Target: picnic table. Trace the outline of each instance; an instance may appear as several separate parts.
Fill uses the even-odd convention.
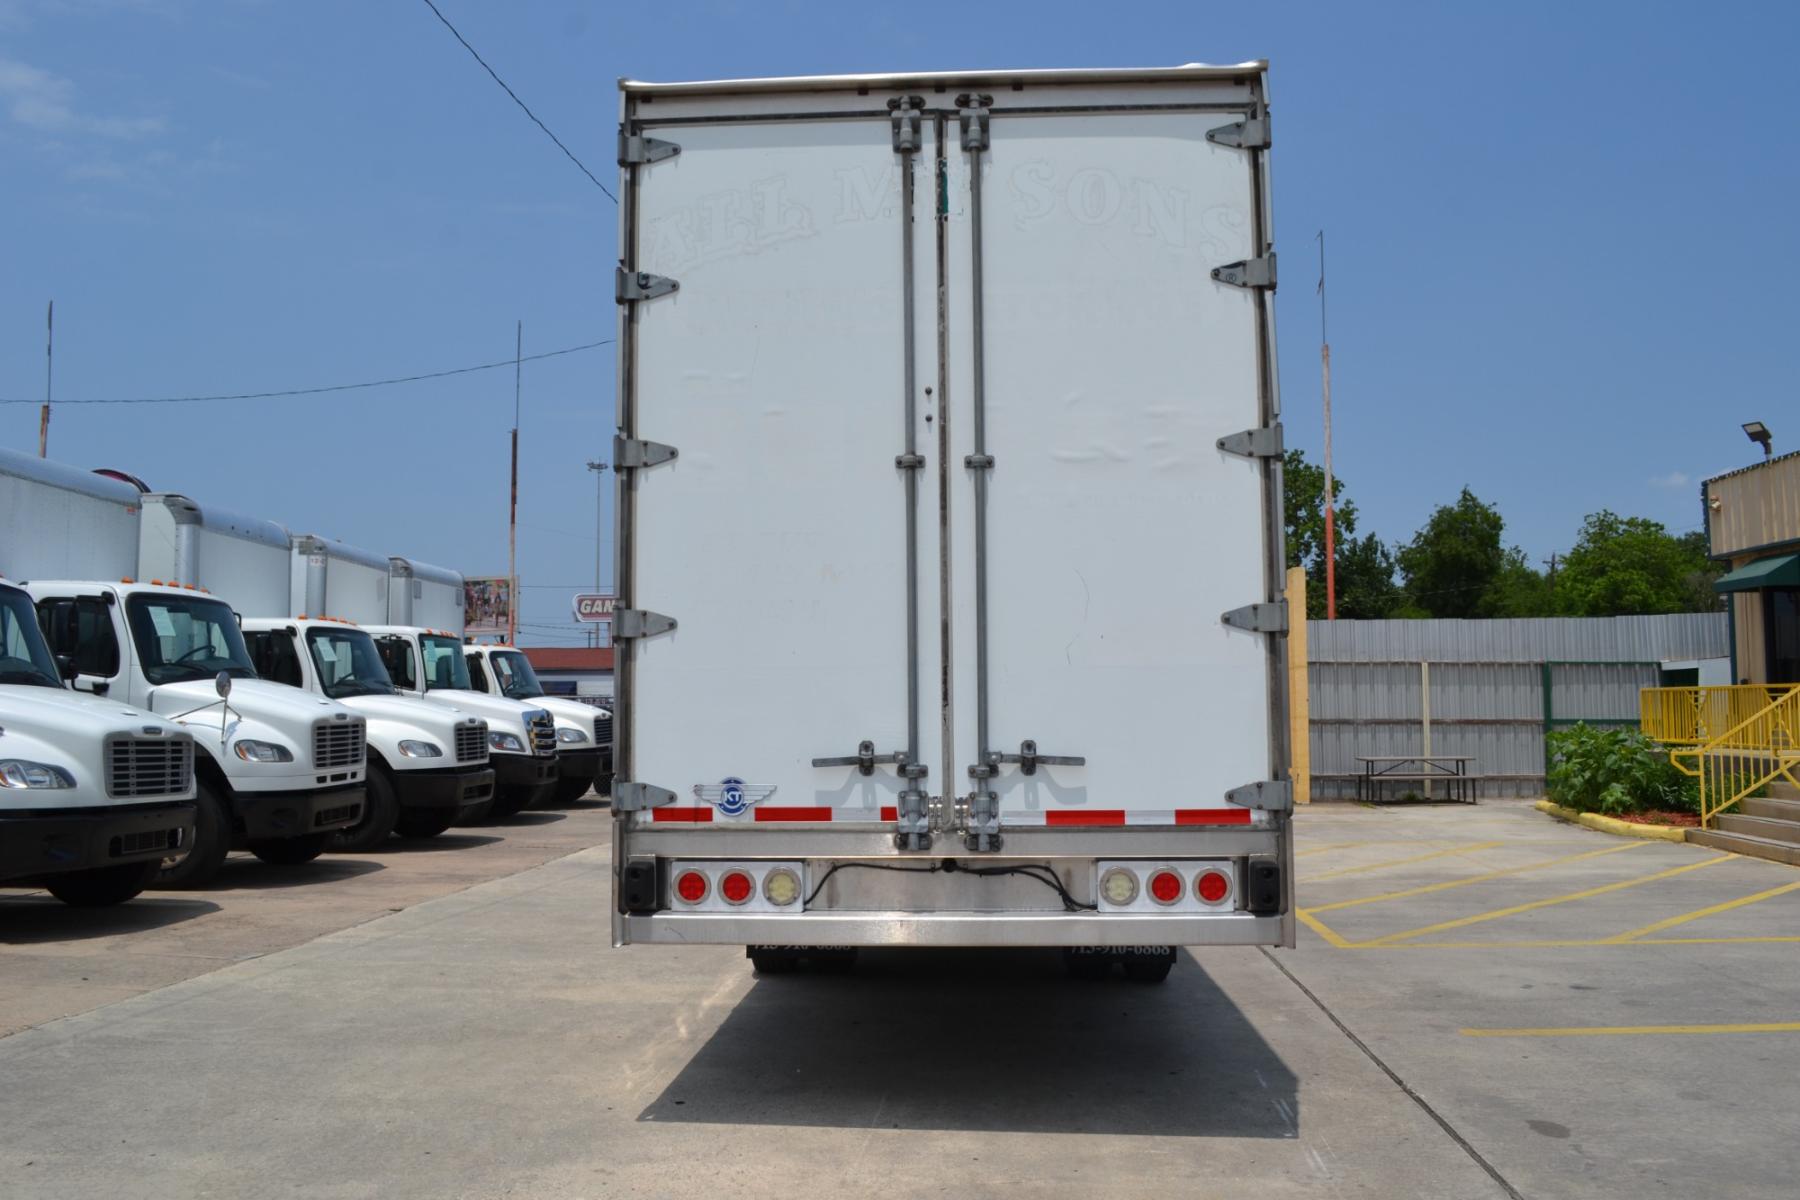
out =
[[[1357,779],[1358,801],[1379,802],[1382,783],[1403,782],[1421,784],[1425,799],[1431,799],[1431,785],[1438,780],[1445,780],[1445,798],[1473,804],[1468,764],[1474,760],[1472,755],[1355,756],[1363,768]]]

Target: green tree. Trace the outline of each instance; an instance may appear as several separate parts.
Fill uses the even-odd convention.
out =
[[[1717,610],[1718,600],[1710,584],[1717,573],[1704,552],[1703,539],[1671,536],[1661,523],[1641,517],[1622,517],[1606,509],[1587,516],[1577,541],[1556,578],[1556,598],[1558,610],[1575,616],[1605,616]]]
[[[1308,462],[1301,450],[1288,450],[1284,457],[1284,506],[1287,566],[1304,566],[1307,576],[1308,616],[1322,619],[1326,614],[1324,563],[1325,522],[1324,517],[1324,473],[1322,467]],[[1340,574],[1343,568],[1345,549],[1355,533],[1358,515],[1355,503],[1344,496],[1345,485],[1342,478],[1334,477],[1332,491],[1334,502],[1334,531]],[[1345,616],[1342,605],[1343,585],[1339,583],[1339,616]]]
[[[1472,618],[1493,616],[1506,606],[1517,588],[1526,582],[1522,573],[1531,571],[1521,551],[1503,545],[1504,521],[1497,509],[1482,502],[1466,486],[1455,503],[1438,507],[1410,542],[1399,548],[1396,558],[1405,581],[1406,614],[1445,618]]]
[[[1382,619],[1397,615],[1404,601],[1404,596],[1395,579],[1395,562],[1392,552],[1374,533],[1359,539],[1346,539],[1337,545],[1336,581],[1338,617],[1348,619]],[[1309,611],[1312,607],[1312,595],[1309,589]],[[1324,606],[1322,594],[1319,605],[1321,611]]]

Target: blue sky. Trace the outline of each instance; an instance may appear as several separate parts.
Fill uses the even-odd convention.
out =
[[[1272,59],[1282,367],[1290,445],[1320,446],[1315,231],[1328,230],[1337,463],[1369,529],[1402,540],[1464,484],[1501,508],[1512,538],[1538,560],[1568,547],[1584,513],[1603,507],[1696,528],[1698,479],[1753,460],[1739,423],[1764,419],[1782,451],[1800,445],[1792,348],[1800,243],[1799,7],[1787,4],[970,4],[698,3],[647,5],[439,0],[445,13],[596,174],[611,182],[617,76],[657,79],[960,67],[1148,65]],[[45,300],[57,300],[57,397],[69,400],[270,390],[411,374],[509,358],[518,319],[529,355],[611,336],[615,209],[526,119],[417,0],[0,0],[0,400],[0,446],[35,451]],[[51,431],[51,458],[127,469],[162,487],[320,534],[477,573],[504,571],[511,370],[337,396],[222,404],[59,407]],[[528,640],[569,642],[568,592],[592,581],[595,485],[583,462],[609,456],[613,359],[607,347],[525,367],[520,546]]]

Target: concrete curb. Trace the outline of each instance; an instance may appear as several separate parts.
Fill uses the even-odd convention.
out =
[[[1559,806],[1546,799],[1537,801],[1533,806],[1538,810],[1559,819],[1615,835],[1685,843],[1687,828],[1679,826],[1648,825],[1629,822],[1595,813],[1582,813]]]

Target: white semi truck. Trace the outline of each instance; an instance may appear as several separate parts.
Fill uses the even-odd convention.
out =
[[[396,692],[485,720],[488,725],[489,765],[494,773],[493,795],[487,813],[492,817],[505,817],[551,798],[559,775],[553,719],[542,707],[473,690],[463,658],[461,635],[447,629],[391,622],[396,605],[427,615],[446,615],[440,570],[409,562],[407,571],[397,573],[394,560],[311,534],[292,538],[290,613],[332,616],[359,624],[372,635]],[[460,587],[454,613],[460,630]]]
[[[603,795],[610,791],[612,776],[612,715],[609,709],[546,693],[525,653],[513,645],[467,644],[465,654],[471,685],[477,691],[535,704],[549,711],[555,721],[560,776],[552,802],[572,805],[592,789]]]
[[[616,560],[615,943],[745,944],[758,969],[781,970],[827,946],[1063,946],[1072,970],[1165,977],[1178,945],[1291,945],[1294,934],[1284,650],[1281,436],[1277,398],[1265,63],[1221,67],[937,73],[622,85]]]
[[[487,728],[478,717],[395,695],[368,635],[347,623],[310,613],[290,618],[296,576],[291,535],[279,524],[230,513],[177,494],[155,493],[141,497],[139,574],[204,588],[229,603],[239,617],[253,665],[262,679],[303,689],[339,702],[364,719],[369,755],[365,802],[357,822],[332,834],[330,849],[342,851],[374,850],[394,831],[410,837],[434,836],[459,821],[476,819],[491,800],[494,776],[488,768]],[[367,592],[370,604],[385,602],[387,560],[367,571],[369,557],[339,546],[338,559],[357,554],[336,572],[340,600],[359,589]]]
[[[194,828],[194,750],[191,736],[167,720],[121,705],[72,694],[65,689],[61,671],[39,629],[31,597],[20,588],[0,580],[0,887],[41,886],[63,902],[79,906],[113,905],[134,897],[153,880],[165,859],[187,852]]]

